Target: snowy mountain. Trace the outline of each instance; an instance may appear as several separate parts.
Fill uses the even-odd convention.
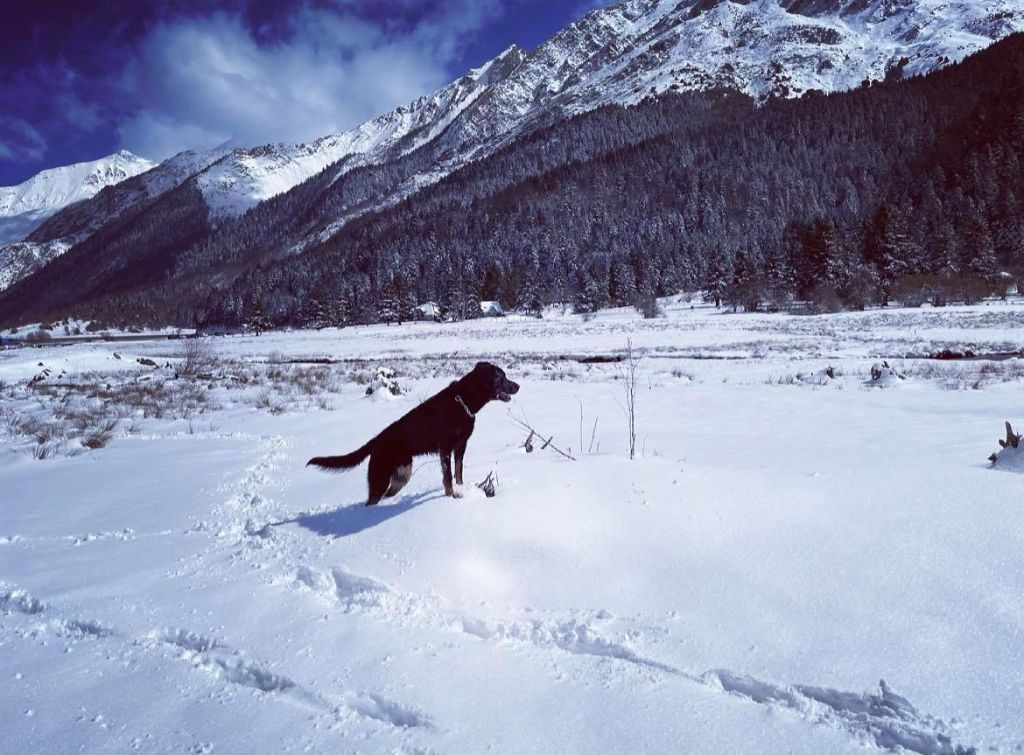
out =
[[[1014,0],[626,0],[609,8],[593,11],[529,53],[514,45],[446,87],[352,129],[302,144],[272,144],[232,151],[195,176],[213,219],[238,216],[258,203],[286,191],[334,164],[337,177],[359,167],[388,162],[430,144],[436,152],[428,167],[379,199],[392,202],[539,125],[612,103],[628,105],[665,91],[695,91],[730,88],[760,100],[773,96],[794,97],[811,90],[835,92],[888,76],[920,74],[959,60],[1024,26],[1024,5]]]
[[[145,202],[172,190],[192,175],[224,155],[223,149],[207,152],[184,151],[157,166],[125,150],[102,160],[44,171],[18,187],[0,190],[0,195],[13,208],[26,206],[35,201],[40,207],[35,211],[0,219],[0,292],[39,269],[90,235],[104,224],[115,220],[128,210],[142,206]],[[6,221],[8,229],[26,228],[28,232],[13,232],[7,236],[8,243],[2,243]],[[58,204],[62,199],[77,196],[62,209]],[[41,206],[48,200],[54,208],[48,211]],[[78,185],[74,179],[82,176]],[[106,184],[101,182],[118,177]]]
[[[45,170],[16,186],[0,188],[0,245],[22,240],[47,218],[70,204],[92,197],[105,187],[113,185],[151,169],[155,163],[123,150],[104,158]]]
[[[228,150],[221,148],[207,151],[184,151],[159,164],[154,168],[101,191],[90,200],[72,205],[46,220],[26,238],[26,242],[40,243],[60,239],[73,244],[87,237],[100,227],[131,212],[140,210],[149,202],[171,191],[224,156]]]
[[[340,168],[344,173],[355,167],[382,161],[396,148],[406,153],[433,140],[496,82],[500,81],[522,61],[522,52],[513,45],[496,58],[435,93],[417,100],[348,131],[324,137],[308,143],[267,145],[250,149],[236,149],[199,175],[197,181],[214,217],[237,216],[261,201],[286,191],[332,164],[342,161]]]
[[[435,142],[440,146],[437,163],[406,184],[393,200],[504,144],[508,138],[550,121],[613,103],[628,105],[662,92],[731,88],[760,100],[773,96],[794,97],[811,90],[831,92],[855,88],[865,80],[882,80],[887,76],[920,74],[961,59],[1011,32],[1024,30],[1024,5],[1014,0],[750,0],[626,0],[612,7],[592,12],[529,54],[513,45],[491,61],[439,91],[349,131],[299,145],[272,145],[233,152],[199,176],[199,184],[214,216],[237,215],[340,160],[339,175],[359,166],[379,163]]]
[[[627,0],[587,14],[530,53],[514,46],[442,89],[348,131],[301,143],[178,155],[155,169],[57,213],[26,240],[53,250],[70,248],[71,257],[52,278],[64,280],[59,300],[72,300],[81,268],[102,256],[106,263],[90,271],[92,296],[103,294],[116,270],[121,285],[141,286],[226,265],[235,273],[247,266],[302,252],[330,239],[354,218],[393,205],[475,161],[482,160],[544,128],[609,105],[632,106],[668,93],[736,91],[758,102],[857,88],[866,82],[928,73],[988,47],[992,42],[1024,28],[1024,6],[1017,0]],[[51,252],[34,247],[19,252],[29,263],[19,269],[37,269]],[[32,289],[50,290],[52,282],[44,276]],[[101,228],[104,237],[82,244]]]

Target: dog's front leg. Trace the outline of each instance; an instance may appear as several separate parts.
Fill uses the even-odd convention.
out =
[[[467,446],[466,442],[462,442],[454,449],[454,465],[455,483],[460,486],[464,485],[463,472],[463,461]]]
[[[442,451],[441,454],[442,479],[445,495],[449,497],[461,497],[461,493],[456,491],[453,486],[451,458],[451,451]]]

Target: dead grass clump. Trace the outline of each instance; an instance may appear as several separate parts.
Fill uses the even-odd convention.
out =
[[[84,447],[94,450],[101,449],[107,446],[112,439],[118,420],[112,418],[104,421],[98,425],[87,431],[80,441]]]
[[[284,413],[287,409],[287,405],[279,399],[275,393],[269,389],[265,389],[258,394],[255,399],[254,406],[258,409],[264,410],[273,415],[279,415]]]
[[[947,390],[981,390],[988,386],[1003,383],[1024,380],[1024,361],[1016,359],[1001,361],[980,361],[950,362],[922,361],[911,363],[906,372],[909,376],[934,382],[940,387]]]

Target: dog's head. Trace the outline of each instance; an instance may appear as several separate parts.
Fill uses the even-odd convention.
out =
[[[500,368],[488,362],[478,362],[471,374],[475,380],[478,380],[483,387],[488,400],[498,400],[509,403],[512,395],[519,391],[520,386],[507,378],[504,371]]]

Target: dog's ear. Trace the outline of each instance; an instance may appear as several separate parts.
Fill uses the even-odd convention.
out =
[[[488,362],[477,362],[475,366],[473,372],[477,372],[485,370],[491,366]]]

